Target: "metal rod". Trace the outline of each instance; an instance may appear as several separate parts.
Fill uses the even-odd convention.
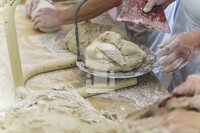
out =
[[[79,39],[78,30],[78,26],[77,21],[78,13],[81,7],[87,0],[82,0],[82,1],[78,6],[76,10],[74,18],[75,32],[76,37],[77,51],[77,61],[81,61],[80,52]]]

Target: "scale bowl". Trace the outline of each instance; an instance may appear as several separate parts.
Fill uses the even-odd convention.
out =
[[[81,61],[79,61],[77,59],[76,63],[77,67],[81,70],[89,74],[100,77],[109,78],[114,78],[118,79],[123,78],[131,78],[141,76],[146,74],[150,72],[151,72],[154,67],[154,65],[153,65],[156,61],[156,57],[153,51],[149,50],[150,49],[143,45],[140,45],[140,47],[147,55],[144,61],[140,67],[136,69],[130,70],[132,71],[122,72],[109,72],[93,70],[89,69],[85,67],[85,62],[84,64],[83,59],[82,57]],[[81,56],[83,57],[83,54],[85,49],[84,48],[81,52]]]

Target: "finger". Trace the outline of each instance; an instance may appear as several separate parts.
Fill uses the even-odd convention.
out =
[[[163,47],[160,51],[156,52],[156,56],[158,57],[161,57],[169,54],[172,53],[179,43],[179,39],[178,38],[174,38],[169,44],[166,45],[168,46]]]
[[[189,107],[191,108],[195,108],[199,110],[200,112],[200,96],[198,95],[195,96],[191,98],[189,98]]]
[[[29,5],[28,3],[27,14],[30,15],[31,15],[32,7],[32,3],[30,3]]]
[[[43,23],[42,25],[42,22],[37,23],[34,27],[34,29],[38,29],[42,27]]]
[[[160,72],[169,72],[174,70],[178,68],[182,63],[183,61],[184,63],[184,59],[182,58],[180,58],[176,60],[169,65],[164,67],[160,69]]]
[[[34,29],[38,29],[36,27],[36,25],[42,21],[41,18],[38,17],[38,19],[37,17],[33,23],[33,25]]]
[[[158,48],[162,48],[166,46],[172,42],[177,36],[178,35],[174,35],[174,36],[164,41],[162,44],[158,45]]]
[[[54,4],[52,0],[47,0],[49,3]]]
[[[165,47],[159,51],[154,54],[158,57],[160,57],[165,56],[173,52],[174,50],[174,48],[170,46],[167,46]]]
[[[190,61],[186,61],[184,62],[179,66],[179,70],[186,66],[189,62]]]
[[[165,66],[172,63],[173,62],[177,59],[175,52],[172,53],[160,61],[156,62],[154,65],[155,67],[164,66]]]
[[[39,12],[38,11],[32,19],[33,23],[35,20],[35,19],[41,16],[41,13]]]
[[[154,6],[156,4],[157,0],[148,0],[148,2],[144,8],[143,11],[146,13],[150,12]]]
[[[177,71],[178,69],[179,71],[179,68],[175,68],[177,69],[174,69],[168,72],[165,72],[169,74]]]
[[[179,95],[192,95],[193,91],[193,90],[190,89],[191,85],[191,83],[186,81],[180,85],[174,89],[175,90],[171,93],[176,95],[178,94]]]
[[[36,8],[39,2],[39,0],[36,0],[36,1],[33,5],[32,11],[34,11]]]

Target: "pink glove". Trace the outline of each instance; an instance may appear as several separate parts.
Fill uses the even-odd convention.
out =
[[[144,1],[148,1],[146,5],[143,10],[146,14],[147,13],[151,11],[154,6],[162,6],[164,10],[169,4],[170,4],[176,0],[146,0]]]
[[[30,16],[31,16],[32,10],[33,12],[36,8],[40,0],[26,0],[25,4],[26,14]],[[51,2],[52,4],[52,0],[45,0]]]
[[[189,61],[193,59],[200,54],[200,30],[195,31],[189,32],[174,35],[174,36],[165,41],[163,44],[157,46],[162,49],[156,53],[156,56],[159,57],[166,56],[165,58],[160,61],[155,63],[155,67],[163,66],[164,67],[160,69],[160,72],[173,72],[185,66]]]
[[[187,80],[179,86],[174,90],[173,94],[177,94],[184,95],[193,96],[200,95],[200,75],[191,75],[189,76],[188,76]],[[200,104],[200,101],[199,102]]]
[[[52,27],[56,26],[61,25],[61,22],[59,17],[60,15],[60,11],[59,11],[55,9],[48,8],[45,8],[41,9],[37,12],[35,16],[32,20],[33,21],[33,25],[34,29],[37,29],[41,27]]]

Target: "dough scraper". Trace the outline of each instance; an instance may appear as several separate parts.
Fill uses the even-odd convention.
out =
[[[167,33],[171,33],[171,31],[165,15],[163,8],[159,6],[155,6],[149,13],[144,13],[144,11],[143,10],[146,4],[146,1],[144,0],[129,0],[116,20],[119,21],[130,24],[134,24],[138,26],[155,30]]]
[[[114,78],[118,79],[123,78],[131,78],[140,76],[148,73],[151,72],[154,67],[154,65],[153,65],[156,61],[156,57],[153,51],[149,50],[148,48],[144,46],[140,46],[141,49],[146,52],[147,55],[143,63],[139,68],[126,72],[113,72],[109,71],[105,72],[103,71],[99,71],[93,70],[86,68],[84,61],[84,52],[86,48],[84,48],[81,50],[80,51],[79,42],[78,26],[77,21],[78,13],[81,7],[87,0],[82,0],[82,1],[78,7],[75,13],[74,21],[75,29],[76,40],[77,50],[77,57],[76,64],[78,68],[84,72],[85,72],[92,75],[99,77],[110,78]]]

